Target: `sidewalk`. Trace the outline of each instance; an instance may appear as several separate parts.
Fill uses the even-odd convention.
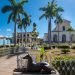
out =
[[[8,59],[7,58],[6,56],[2,57],[0,59],[0,75],[12,75],[14,68],[16,68],[16,56],[12,57]]]

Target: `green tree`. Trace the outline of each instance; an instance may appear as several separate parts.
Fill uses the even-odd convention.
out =
[[[26,17],[21,20],[21,18],[18,24],[18,28],[21,30],[21,34],[22,44],[23,46],[23,38],[24,40],[23,35],[22,28],[24,28],[25,32],[25,47],[26,45],[26,37],[27,39],[26,34],[26,30],[27,26],[29,26],[31,22],[30,16],[27,15]]]
[[[20,15],[21,14],[25,16],[27,16],[27,14],[28,13],[24,12],[23,5],[29,1],[27,0],[23,0],[19,2],[17,2],[14,0],[9,0],[10,4],[11,5],[5,5],[2,9],[2,13],[10,12],[10,13],[8,17],[8,22],[9,24],[11,19],[15,24],[14,27],[14,44],[16,47],[17,41],[17,36],[16,27],[17,27],[16,24],[18,19],[19,21]]]
[[[51,27],[52,19],[56,17],[57,13],[59,14],[61,7],[58,6],[56,2],[56,0],[52,0],[52,2],[48,2],[48,3],[47,7],[40,8],[40,10],[42,10],[44,12],[40,18],[41,20],[43,17],[47,17],[45,18],[48,19],[48,40],[50,48],[51,48]]]
[[[32,45],[35,45],[37,41],[37,38],[39,34],[36,30],[36,25],[37,27],[36,23],[33,23],[33,29],[32,34],[33,42],[34,44]]]
[[[26,35],[27,31],[26,33],[27,26],[29,26],[31,22],[30,16],[28,16],[22,19],[22,21],[23,27],[25,31],[25,45],[26,47],[27,37],[27,33]]]
[[[58,27],[58,46],[59,44],[59,31],[60,33],[59,28],[59,23],[60,25],[63,21],[62,17],[60,17],[62,16],[57,13],[57,15],[55,21],[55,22]],[[63,9],[60,11],[63,12]]]
[[[23,27],[21,19],[18,25],[18,29],[22,30],[21,31],[21,45],[23,45],[23,36],[22,29]]]

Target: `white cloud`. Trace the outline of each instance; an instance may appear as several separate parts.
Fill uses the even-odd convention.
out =
[[[5,30],[7,31],[11,31],[10,27],[9,29]]]
[[[0,37],[5,37],[2,35],[0,35]]]
[[[8,35],[4,37],[6,37],[9,38],[7,37],[11,38],[13,36],[10,35],[9,37]]]

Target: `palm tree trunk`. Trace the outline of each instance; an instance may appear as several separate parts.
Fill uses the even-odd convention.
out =
[[[19,47],[20,45],[20,33],[19,35]]]
[[[17,42],[17,34],[16,27],[16,23],[15,21],[14,32],[14,46],[16,46]]]
[[[23,33],[21,28],[21,37],[22,41],[21,44],[23,47]]]
[[[26,29],[25,27],[25,48],[26,46],[27,38]]]
[[[48,39],[50,50],[51,48],[51,17],[49,18],[48,29]]]
[[[58,25],[58,47],[59,45],[59,23]]]

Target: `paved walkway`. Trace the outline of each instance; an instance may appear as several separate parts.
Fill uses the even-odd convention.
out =
[[[13,75],[13,71],[17,66],[16,58],[18,58],[16,56],[10,57],[12,58],[7,59],[7,56],[3,56],[5,57],[1,57],[0,60],[0,75]],[[26,54],[21,54],[21,56],[24,56]],[[36,53],[33,54],[31,51],[31,55],[34,55]]]
[[[12,57],[8,59],[7,60],[7,56],[3,56],[5,57],[1,57],[0,60],[0,75],[13,75],[13,71],[15,67],[16,69],[16,56]]]

